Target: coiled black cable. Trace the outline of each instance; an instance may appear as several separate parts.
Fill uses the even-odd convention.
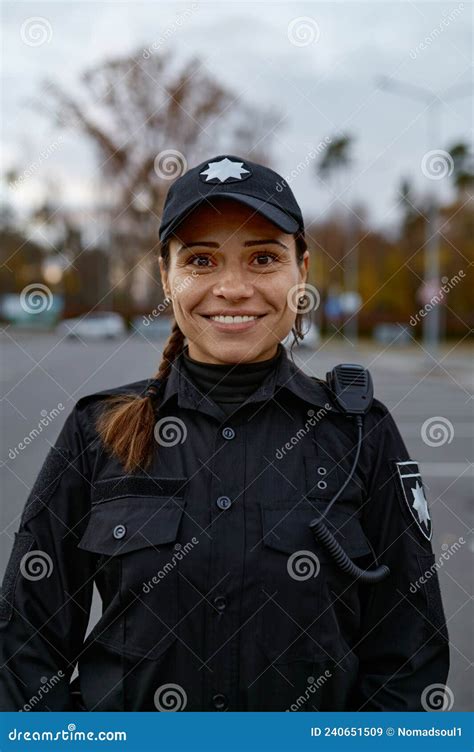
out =
[[[376,583],[382,581],[390,574],[390,570],[386,565],[382,565],[373,570],[364,570],[359,567],[352,561],[326,526],[320,519],[316,519],[309,523],[316,540],[326,549],[339,568],[351,577],[369,583]]]
[[[328,552],[338,567],[349,576],[363,582],[372,584],[377,583],[385,579],[390,573],[390,569],[385,565],[381,565],[372,570],[364,570],[356,565],[349,557],[324,523],[323,519],[340,496],[349,483],[353,476],[359,459],[362,442],[362,429],[363,425],[361,416],[356,416],[358,428],[358,442],[355,456],[351,470],[346,480],[330,502],[319,518],[314,518],[309,524],[316,541],[320,543]]]

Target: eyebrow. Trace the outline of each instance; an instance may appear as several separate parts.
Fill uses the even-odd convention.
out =
[[[216,248],[220,247],[219,243],[208,241],[195,241],[188,243],[184,243],[178,248],[177,253],[178,254],[191,248],[197,246],[201,247]],[[261,245],[276,244],[280,246],[285,250],[289,250],[287,246],[282,242],[274,238],[272,239],[251,240],[243,242],[244,247],[248,247]]]

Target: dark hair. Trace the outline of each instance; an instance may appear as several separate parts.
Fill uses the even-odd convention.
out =
[[[128,474],[139,468],[145,469],[150,465],[155,441],[154,436],[156,398],[128,393],[107,398],[105,406],[97,420],[96,428],[105,447],[119,459]],[[185,337],[175,320],[171,332],[164,346],[161,363],[154,377],[164,383],[168,377],[174,361],[183,350]],[[292,349],[299,339],[303,339],[305,332],[303,332],[304,313],[297,313],[294,326],[291,331],[293,335]],[[298,232],[295,237],[297,263],[302,264],[307,245],[304,234]],[[169,264],[169,238],[161,247],[160,252],[166,269]]]

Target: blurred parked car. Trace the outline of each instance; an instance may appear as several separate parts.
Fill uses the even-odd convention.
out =
[[[160,316],[150,319],[144,316],[134,317],[131,323],[132,332],[143,336],[144,340],[148,339],[159,340],[163,341],[167,339],[171,332],[171,316]]]
[[[122,337],[126,334],[126,328],[125,323],[121,315],[113,312],[104,312],[100,311],[80,317],[65,319],[56,327],[56,332],[62,337],[91,340],[114,339]]]
[[[382,344],[393,345],[405,345],[410,343],[410,334],[407,328],[401,324],[383,323],[374,327],[373,332],[373,336],[375,341]]]

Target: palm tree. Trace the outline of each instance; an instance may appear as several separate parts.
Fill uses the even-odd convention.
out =
[[[474,186],[474,157],[468,145],[463,142],[459,142],[449,147],[448,151],[453,161],[453,171],[452,176],[453,184],[459,194],[466,192]]]
[[[322,157],[317,167],[318,172],[322,179],[331,182],[333,176],[341,175],[350,166],[351,162],[350,151],[353,139],[348,134],[343,136],[333,139],[323,153]]]

